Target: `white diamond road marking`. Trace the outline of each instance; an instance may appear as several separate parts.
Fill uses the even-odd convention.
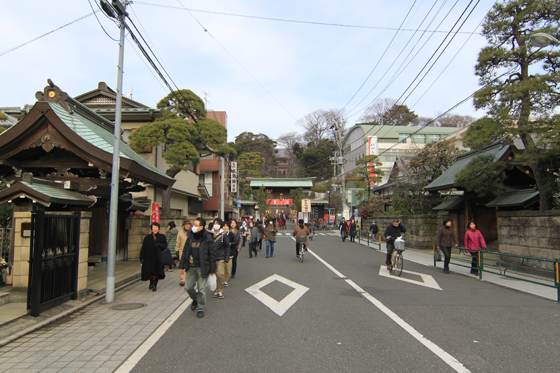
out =
[[[410,283],[434,289],[443,291],[442,289],[433,277],[430,275],[420,273],[406,270],[403,270],[403,273],[407,273],[419,276],[421,277],[423,281],[419,281],[400,277],[399,276],[391,275],[389,271],[386,268],[386,266],[380,266],[379,275],[385,277]]]
[[[275,274],[245,289],[250,294],[278,315],[281,316],[307,292],[309,288],[294,282],[279,275]],[[260,290],[262,288],[275,281],[280,282],[290,287],[294,288],[294,290],[279,302]]]

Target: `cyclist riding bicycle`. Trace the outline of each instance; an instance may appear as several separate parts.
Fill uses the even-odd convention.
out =
[[[298,237],[308,237],[310,233],[308,228],[306,227],[305,227],[303,219],[299,219],[298,224],[294,230],[292,235],[296,237],[296,256],[299,260],[300,256],[300,249],[301,245],[299,242]],[[305,246],[308,247],[308,242],[306,239]]]
[[[384,233],[384,235],[387,241],[387,249],[386,264],[389,271],[391,270],[391,265],[392,253],[394,249],[394,240],[403,235],[401,234],[407,231],[403,224],[400,223],[398,219],[394,219],[392,224],[387,227]]]

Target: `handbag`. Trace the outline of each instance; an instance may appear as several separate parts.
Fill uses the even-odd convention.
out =
[[[433,257],[435,261],[442,261],[441,253],[440,249],[436,248],[436,250]]]
[[[172,255],[169,249],[166,246],[166,248],[162,250],[158,250],[158,257],[161,265],[164,266],[172,266],[173,264],[173,260]]]

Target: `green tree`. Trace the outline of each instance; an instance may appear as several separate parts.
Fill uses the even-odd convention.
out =
[[[236,150],[238,157],[247,152],[255,152],[260,154],[264,158],[265,162],[259,171],[259,174],[263,176],[271,176],[276,174],[276,167],[277,163],[276,156],[276,149],[277,143],[266,135],[261,133],[257,134],[250,132],[243,132],[235,138],[235,142],[228,144]]]
[[[464,189],[467,191],[476,193],[479,196],[497,196],[503,189],[502,183],[506,177],[500,164],[494,161],[494,155],[487,155],[474,158],[468,165],[455,175],[455,184],[459,187]]]
[[[463,141],[463,145],[471,149],[477,149],[487,145],[489,145],[496,141],[505,137],[508,135],[508,130],[500,123],[492,117],[484,117],[472,123],[466,131]]]
[[[295,204],[295,209],[297,212],[301,212],[302,208],[301,203],[304,197],[304,193],[303,188],[300,187],[295,189],[290,190],[290,194]]]
[[[367,190],[367,200],[369,200],[371,196],[371,188],[372,184],[380,182],[385,173],[380,168],[382,164],[377,155],[367,155],[356,161],[356,168],[351,172],[354,178],[354,182],[357,188],[364,189],[356,193],[356,197],[360,200],[366,199],[365,196]]]
[[[303,173],[307,176],[314,176],[322,180],[328,179],[332,173],[332,166],[328,159],[338,147],[332,139],[322,139],[317,147],[314,142],[309,143],[298,159],[299,163],[302,168],[301,173]]]
[[[240,183],[239,188],[242,193],[247,190],[250,192],[250,189],[248,189],[248,177],[257,177],[261,176],[260,171],[265,163],[265,159],[259,155],[261,153],[253,152],[247,152],[242,154],[237,158],[238,164],[238,171],[240,179]]]
[[[256,191],[256,195],[257,203],[258,204],[261,217],[264,221],[264,215],[265,217],[267,211],[270,209],[270,205],[267,202],[268,198],[269,200],[269,195],[266,190],[264,186],[262,186]]]
[[[164,145],[163,157],[169,167],[165,173],[173,179],[180,171],[187,171],[189,166],[196,166],[200,161],[200,154],[214,154],[220,156],[235,156],[235,150],[227,145],[227,130],[218,122],[204,117],[206,113],[204,106],[200,107],[197,103],[200,98],[196,99],[192,97],[193,93],[189,90],[181,90],[190,94],[181,103],[177,103],[175,97],[167,96],[159,102],[157,106],[162,109],[163,117],[151,123],[141,127],[129,136],[130,147],[137,152],[142,151],[147,146],[153,146]],[[163,191],[162,210],[163,215],[170,215],[171,211],[170,203],[171,187]]]
[[[475,94],[474,104],[477,109],[486,109],[492,117],[500,123],[508,123],[513,136],[519,136],[528,152],[532,154],[531,165],[540,194],[540,211],[551,209],[553,192],[546,187],[549,170],[542,161],[550,147],[536,145],[534,138],[542,136],[544,127],[540,121],[533,121],[532,117],[548,116],[560,103],[558,84],[560,80],[560,49],[543,49],[532,47],[529,43],[531,35],[536,32],[543,32],[557,34],[560,27],[560,8],[557,0],[511,0],[496,3],[488,13],[483,26],[483,33],[489,44],[480,51],[475,71],[484,87]],[[534,64],[541,65],[529,74],[529,67]]]

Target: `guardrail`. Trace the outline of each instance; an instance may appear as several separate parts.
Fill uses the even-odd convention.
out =
[[[371,242],[374,246],[378,246],[377,250],[381,250],[381,235],[379,234],[370,235],[369,232],[366,234],[367,238],[367,239],[362,239],[360,233],[358,233],[357,238],[360,244],[362,240],[366,241],[367,240],[367,246],[369,247]]]
[[[459,250],[458,257],[453,255],[449,264],[475,269],[478,273],[479,280],[483,278],[483,272],[494,274],[527,282],[557,289],[557,301],[560,302],[560,259],[547,259],[483,250],[479,250],[467,249],[470,251],[477,253],[478,267],[472,267],[472,255],[466,252],[467,248],[459,247],[452,247]],[[537,278],[534,280],[522,277],[515,274],[526,274]],[[436,246],[434,242],[433,251],[435,255]],[[437,263],[434,258],[434,268]]]

